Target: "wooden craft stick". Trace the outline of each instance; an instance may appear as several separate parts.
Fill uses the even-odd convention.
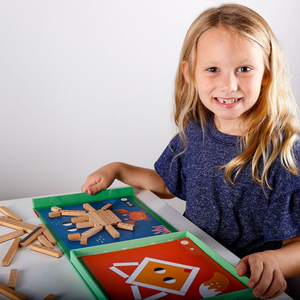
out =
[[[86,216],[82,217],[75,217],[71,218],[71,222],[74,223],[86,222],[89,221],[89,218]]]
[[[44,229],[45,228],[41,227],[38,226],[38,227],[28,235],[20,242],[20,246],[24,247],[36,240],[39,235],[43,233]]]
[[[88,222],[86,222],[76,223],[76,227],[79,229],[85,228],[94,227],[94,223],[90,221]]]
[[[77,240],[81,239],[81,234],[79,233],[75,233],[71,234],[68,234],[68,238],[70,241]]]
[[[106,225],[105,228],[111,236],[115,239],[120,237],[120,233],[112,226],[110,225]]]
[[[84,205],[83,203],[83,208],[87,211],[95,211],[95,207],[94,209],[90,204],[86,203]]]
[[[11,269],[10,276],[9,275],[8,285],[6,285],[10,288],[15,290],[18,274],[18,269]]]
[[[113,206],[111,203],[106,204],[104,207],[100,208],[103,210],[111,210]]]
[[[12,299],[19,300],[24,300],[28,299],[28,297],[8,287],[1,283],[0,284],[0,293],[1,293],[6,296]]]
[[[17,215],[4,206],[0,206],[0,211],[7,216],[19,221],[22,221],[22,218]]]
[[[19,247],[19,244],[21,240],[21,238],[16,238],[13,242],[5,256],[3,260],[2,261],[2,266],[9,266],[15,254]]]
[[[56,295],[52,294],[49,294],[48,296],[43,299],[44,300],[56,300],[57,299]]]
[[[53,249],[54,247],[47,238],[43,235],[39,235],[38,237],[38,241],[44,246],[48,248],[49,248]]]
[[[62,216],[61,215],[61,211],[52,211],[54,212],[49,212],[48,214],[49,218],[54,218]]]
[[[89,217],[90,221],[92,221],[96,226],[98,225],[105,226],[107,224],[95,211],[91,211],[86,215]]]
[[[64,254],[61,251],[53,249],[48,248],[44,246],[36,244],[31,244],[30,247],[31,250],[35,251],[52,256],[58,258],[59,258]]]
[[[105,210],[99,210],[96,212],[99,217],[104,221],[106,225],[110,225],[112,224],[110,219],[109,218],[109,217]]]
[[[62,216],[84,216],[86,213],[86,211],[80,210],[61,210],[60,212]]]
[[[80,240],[80,245],[87,245],[87,238],[88,240],[87,236],[82,236]]]
[[[36,227],[37,226],[28,223],[22,222],[24,221],[19,221],[9,217],[3,217],[5,216],[1,217],[0,218],[0,225],[1,225],[19,230],[20,229],[25,231],[26,232],[31,233]]]
[[[37,225],[44,228],[43,234],[49,241],[52,245],[56,245],[56,241],[50,232],[44,224],[41,224]]]
[[[106,213],[108,217],[111,221],[113,224],[116,224],[123,221],[117,217],[111,210],[106,210],[105,213]]]
[[[52,206],[51,209],[52,212],[54,212],[62,210],[62,208],[56,206]]]
[[[3,242],[14,238],[20,236],[24,234],[24,231],[22,230],[18,230],[14,231],[10,233],[0,236],[0,243],[2,243]]]
[[[88,238],[94,235],[103,230],[103,226],[99,225],[96,226],[86,231],[81,234],[82,236],[86,236]]]
[[[135,226],[136,225],[127,223],[119,222],[117,225],[117,227],[122,229],[127,230],[133,231],[135,227]]]

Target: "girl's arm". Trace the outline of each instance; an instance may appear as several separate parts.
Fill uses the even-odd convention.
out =
[[[167,189],[163,180],[157,173],[155,170],[144,168],[134,166],[123,163],[118,162],[114,162],[103,167],[99,169],[95,172],[88,176],[86,183],[82,186],[81,191],[83,192],[87,192],[91,195],[95,194],[103,190],[108,188],[113,182],[116,179],[128,185],[132,186],[136,188],[146,189],[151,191],[161,198],[167,199],[174,198],[174,196]]]
[[[250,270],[251,274],[248,285],[254,288],[254,296],[264,299],[277,296],[284,292],[287,286],[285,279],[300,275],[300,235],[283,241],[283,247],[277,250],[272,250],[249,255],[240,260],[236,268],[239,276],[245,276]]]

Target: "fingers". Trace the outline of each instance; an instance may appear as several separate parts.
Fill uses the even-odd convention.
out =
[[[249,287],[254,288],[253,293],[256,298],[266,299],[280,295],[281,293],[285,291],[287,285],[285,280],[280,270],[276,264],[264,253],[258,253],[250,255],[244,258],[238,263],[237,268],[238,275],[242,274],[246,274],[249,267],[251,271],[251,275],[248,283]]]

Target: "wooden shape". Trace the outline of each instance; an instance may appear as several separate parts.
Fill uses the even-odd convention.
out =
[[[17,215],[4,206],[0,206],[0,211],[7,216],[19,221],[22,221],[22,218]]]
[[[57,299],[56,295],[52,294],[49,294],[48,296],[43,299],[44,300],[56,300]]]
[[[35,251],[52,256],[58,258],[59,258],[64,254],[61,251],[53,249],[48,248],[44,246],[36,244],[31,244],[30,247],[31,250]]]
[[[28,299],[28,297],[8,287],[1,283],[0,284],[0,293],[12,299],[17,300],[24,300]]]
[[[98,215],[95,211],[91,211],[86,215],[89,217],[90,221],[94,223],[96,225],[106,226],[104,225],[108,224],[99,216]]]
[[[106,213],[109,217],[109,218],[113,224],[116,224],[123,221],[117,217],[111,210],[107,210],[105,211]]]
[[[18,230],[14,231],[10,233],[0,236],[0,243],[2,243],[3,242],[14,238],[20,236],[24,234],[24,231],[22,230]]]
[[[38,241],[44,246],[48,248],[49,248],[53,249],[54,247],[47,238],[43,235],[39,235],[38,237]]]
[[[111,210],[113,206],[111,203],[106,204],[104,207],[100,208],[103,210]]]
[[[115,239],[120,237],[120,233],[112,226],[110,225],[106,225],[105,228],[111,236]]]
[[[86,211],[80,210],[61,210],[60,212],[62,216],[84,216],[86,213]]]
[[[24,247],[36,240],[39,235],[43,233],[44,229],[43,227],[35,227],[37,228],[28,235],[20,242],[20,246]]]
[[[99,225],[96,226],[86,231],[81,234],[82,236],[86,236],[88,238],[94,235],[103,230],[103,226]]]
[[[86,222],[90,220],[89,219],[87,216],[82,216],[84,217],[75,217],[71,218],[71,222],[74,223]]]
[[[48,216],[50,217],[48,218],[54,218],[62,216],[61,215],[61,211],[52,211],[54,212],[49,212]]]
[[[31,233],[36,227],[37,226],[28,223],[22,222],[24,221],[19,221],[9,217],[0,217],[0,225],[1,225],[19,230],[20,229],[25,231],[26,232]]]
[[[18,275],[18,269],[11,269],[10,276],[9,275],[8,285],[6,285],[10,288],[15,289]]]
[[[133,231],[135,227],[135,226],[136,225],[127,223],[119,222],[117,225],[117,227],[121,229]]]
[[[62,208],[56,206],[52,206],[51,209],[52,212],[54,212],[62,210]]]
[[[105,210],[98,210],[96,213],[98,216],[99,217],[105,222],[105,225],[111,225],[112,223],[107,214]]]
[[[76,227],[79,229],[85,228],[94,227],[94,223],[90,221],[88,222],[86,222],[76,223]]]
[[[87,236],[82,236],[80,240],[80,244],[83,245],[87,245],[87,238],[88,240]]]
[[[71,234],[68,234],[68,238],[70,241],[77,240],[81,239],[81,234],[79,233],[75,233]]]
[[[52,245],[56,245],[56,241],[50,232],[44,224],[41,224],[37,225],[44,228],[43,234],[49,241]]]
[[[21,240],[21,238],[16,238],[11,245],[3,260],[2,261],[2,266],[9,266],[15,254],[19,247],[19,244]]]
[[[86,203],[84,205],[83,203],[83,208],[87,211],[95,211],[95,207],[94,209],[90,204]]]

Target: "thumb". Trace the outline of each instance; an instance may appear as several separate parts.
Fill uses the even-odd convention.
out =
[[[98,183],[93,185],[87,188],[87,191],[89,195],[94,195],[107,188],[102,185],[104,184],[100,182]]]
[[[244,257],[244,258],[240,260],[236,267],[237,272],[239,276],[245,276],[248,272],[249,269],[248,256]]]

